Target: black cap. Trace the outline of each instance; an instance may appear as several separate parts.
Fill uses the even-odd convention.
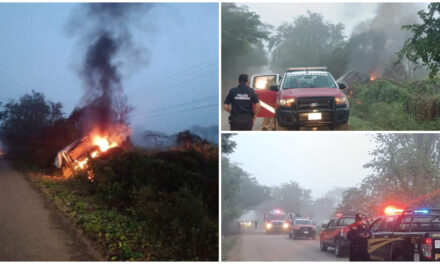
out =
[[[363,220],[364,216],[363,214],[359,212],[359,214],[358,212],[355,216],[355,219],[356,221],[361,220]]]
[[[248,75],[246,74],[240,74],[239,79],[238,79],[240,84],[242,84],[246,83],[249,79]]]

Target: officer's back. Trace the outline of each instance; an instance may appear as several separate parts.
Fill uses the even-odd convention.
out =
[[[242,73],[239,77],[239,84],[237,87],[230,89],[230,90],[224,102],[224,109],[231,113],[230,120],[231,130],[251,130],[257,113],[259,109],[259,102],[258,97],[254,90],[248,86],[249,82],[248,75]],[[256,105],[254,114],[253,107],[254,103]]]

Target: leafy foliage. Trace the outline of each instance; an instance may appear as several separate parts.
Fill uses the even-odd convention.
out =
[[[277,28],[274,35],[270,40],[269,46],[272,50],[272,68],[278,71],[283,71],[289,67],[316,66],[328,66],[330,71],[336,76],[342,75],[345,69],[346,61],[345,51],[341,47],[345,46],[345,36],[343,35],[344,25],[340,23],[336,25],[326,22],[321,14],[308,11],[307,15],[298,16],[292,23],[285,23]]]
[[[364,166],[373,169],[374,173],[363,180],[359,187],[350,189],[344,193],[343,201],[339,206],[339,210],[363,210],[372,215],[380,214],[385,206],[392,204],[392,205],[405,207],[407,206],[416,207],[420,206],[435,207],[440,201],[439,191],[440,183],[440,137],[436,134],[377,134],[376,138],[377,146],[375,150],[371,154],[373,159]]]
[[[40,180],[39,184],[63,211],[68,215],[92,238],[104,246],[109,260],[206,260],[217,261],[218,254],[218,156],[212,155],[205,156],[194,150],[184,150],[180,149],[148,155],[138,152],[127,152],[104,159],[98,160],[92,165],[95,176],[93,184],[88,181],[86,175],[81,174],[66,181]],[[217,152],[215,147],[212,152]]]
[[[62,108],[62,104],[48,101],[42,93],[32,91],[32,93],[23,95],[17,102],[12,100],[5,104],[0,112],[0,137],[10,155],[16,159],[40,165],[41,166],[47,166],[52,163],[57,151],[75,139],[75,129],[69,125],[63,117]]]
[[[386,80],[377,80],[369,84],[353,86],[350,99],[350,114],[349,125],[352,130],[438,130],[440,127],[440,79],[436,78],[427,80],[407,83],[401,83],[396,81]]]
[[[403,48],[398,53],[400,61],[405,58],[412,62],[415,68],[418,68],[422,65],[427,66],[430,71],[430,77],[433,78],[440,70],[440,45],[438,44],[440,41],[440,3],[436,2],[428,4],[429,11],[420,10],[418,14],[423,22],[422,24],[405,25],[401,28],[408,30],[413,34],[412,37],[405,41]]]
[[[263,41],[268,39],[269,32],[268,26],[262,23],[258,15],[254,12],[250,12],[246,6],[238,6],[234,3],[224,3],[222,6],[222,43],[221,47],[222,51],[222,76],[233,80],[238,79],[238,75],[247,71],[256,65],[263,65],[267,64],[266,52],[263,47]]]

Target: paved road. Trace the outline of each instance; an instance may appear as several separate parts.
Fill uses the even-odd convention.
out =
[[[334,255],[333,249],[328,249],[327,253],[319,250],[319,240],[290,240],[287,235],[280,235],[274,234],[266,235],[263,230],[243,230],[241,234],[238,238],[235,246],[229,253],[228,261],[347,261],[347,258],[339,258]]]
[[[31,184],[25,178],[25,176],[13,170],[6,161],[0,158],[0,261],[70,261],[95,260],[85,244],[76,238],[73,229],[66,228],[60,216],[36,190],[32,188]]]

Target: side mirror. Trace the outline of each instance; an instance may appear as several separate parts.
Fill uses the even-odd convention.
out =
[[[323,228],[327,228],[328,225],[327,224],[323,224],[322,227]]]
[[[277,92],[278,90],[279,92],[279,85],[271,85],[269,89],[269,90]]]
[[[344,83],[338,83],[339,90],[340,89],[346,89],[348,86]]]

